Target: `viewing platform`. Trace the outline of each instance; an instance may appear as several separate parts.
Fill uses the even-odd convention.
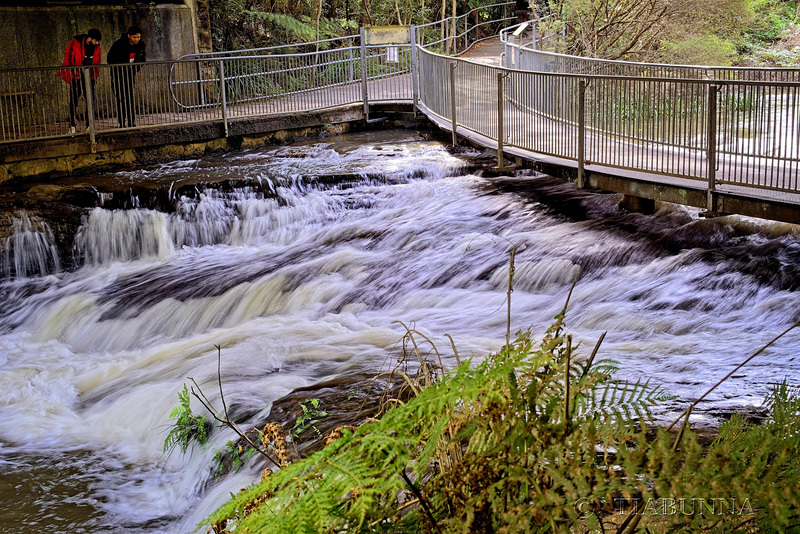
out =
[[[340,132],[386,120],[410,123],[420,114],[451,135],[453,145],[463,141],[497,152],[499,173],[523,165],[587,186],[624,194],[627,206],[646,211],[660,200],[699,207],[707,217],[731,213],[800,224],[800,72],[796,69],[747,69],[660,65],[601,61],[555,54],[541,50],[549,36],[539,36],[533,24],[511,25],[510,4],[495,4],[440,23],[396,28],[362,28],[358,36],[275,48],[189,55],[174,61],[146,62],[136,78],[136,128],[118,128],[108,65],[101,65],[97,87],[87,109],[89,128],[70,135],[65,115],[67,92],[56,76],[57,67],[0,71],[0,86],[5,94],[27,94],[3,99],[0,147],[0,182],[15,182],[187,157]]]

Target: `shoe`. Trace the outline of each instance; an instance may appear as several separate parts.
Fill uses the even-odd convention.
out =
[[[76,127],[74,126],[70,126],[69,130],[69,134],[76,134]]]

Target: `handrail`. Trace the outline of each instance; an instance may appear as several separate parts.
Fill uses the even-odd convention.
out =
[[[454,57],[485,36],[482,27],[509,22],[508,2],[472,9],[469,13],[412,28],[411,45],[368,46],[353,36],[309,43],[314,46],[335,41],[352,45],[317,51],[286,53],[297,44],[259,49],[183,56],[180,60],[142,63],[132,86],[111,83],[131,66],[70,67],[82,73],[85,90],[94,94],[86,121],[93,127],[83,133],[83,110],[76,110],[78,136],[88,134],[93,144],[96,135],[134,125],[118,123],[124,100],[136,114],[136,128],[221,120],[227,133],[229,120],[280,113],[297,113],[361,103],[367,116],[370,101],[411,101],[431,117],[438,117],[457,134],[473,132],[505,148],[576,162],[582,173],[598,166],[706,182],[711,200],[721,186],[733,185],[797,195],[800,200],[800,70],[668,65],[601,60],[535,50],[534,43],[514,43],[509,34],[527,26],[516,24],[498,30],[512,68],[497,67]],[[0,69],[0,142],[67,137],[70,88],[55,75],[64,67]],[[91,76],[97,76],[97,85],[88,83]],[[441,34],[430,29],[441,24]],[[442,48],[452,55],[436,53]]]
[[[420,107],[431,117],[439,117],[441,126],[478,135],[473,139],[492,140],[500,150],[508,147],[578,163],[580,184],[587,166],[594,165],[707,182],[708,209],[714,211],[719,185],[730,185],[797,195],[795,202],[800,202],[800,126],[794,118],[800,114],[800,81],[740,80],[735,78],[631,76],[526,70],[497,67],[420,50]],[[459,76],[448,83],[448,74],[456,71]],[[497,109],[493,115],[480,110]],[[448,86],[458,94],[450,97]]]
[[[220,52],[183,55],[177,61],[196,60],[228,60],[240,62],[239,69],[234,68],[223,83],[242,83],[260,78],[267,79],[284,72],[315,72],[322,67],[334,63],[346,64],[351,74],[348,81],[339,80],[322,86],[298,90],[282,91],[281,95],[285,96],[322,88],[332,88],[356,82],[355,72],[361,68],[359,57],[361,46],[357,44],[324,50],[300,53],[283,53],[285,49],[331,42],[360,41],[360,34],[345,37],[316,41],[309,43],[293,44],[229,52]],[[491,9],[512,6],[514,2],[503,2],[475,8],[462,15],[415,27],[415,35],[411,37],[419,46],[431,47],[443,42],[466,42],[469,32],[491,23],[501,23],[509,19],[505,17],[480,22],[470,27],[467,23],[470,17]],[[175,76],[176,63],[171,68],[169,74],[170,95],[175,104],[186,111],[222,105],[219,99],[208,99],[205,91],[196,91],[200,96],[199,100],[192,95],[184,95],[193,101],[190,105],[175,93],[177,88],[192,84],[203,85],[209,83],[202,68],[198,68],[196,80],[176,81]],[[440,24],[454,28],[463,24],[463,31],[429,43],[422,43],[424,28]],[[411,73],[410,62],[406,62],[403,69],[392,69],[388,72],[375,66],[373,60],[370,71],[363,79],[368,82],[379,80],[387,77]],[[229,104],[238,104],[274,98],[275,94],[264,92],[258,96],[239,98],[234,95]],[[291,62],[298,58],[306,58],[307,63],[297,62],[290,68],[268,68],[257,65],[259,59],[265,64],[270,63]],[[206,63],[206,70],[212,71],[208,76],[216,80],[219,76],[219,67],[212,63]],[[330,61],[321,58],[338,55],[342,51],[348,51],[348,57]],[[365,50],[372,55],[377,50],[382,53],[386,46],[366,46]],[[403,53],[410,51],[410,45],[402,45],[397,48]],[[246,62],[252,62],[253,67],[245,67]]]
[[[196,53],[185,54],[177,58],[178,61],[189,59],[199,59],[219,57],[233,57],[237,55],[242,55],[254,52],[259,52],[255,55],[271,55],[270,51],[280,50],[288,48],[294,48],[346,40],[350,41],[360,39],[359,35],[346,36],[309,42],[297,43],[250,49],[246,49],[227,51]]]

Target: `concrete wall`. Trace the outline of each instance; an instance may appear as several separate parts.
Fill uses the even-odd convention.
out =
[[[166,60],[197,51],[198,41],[198,27],[195,0],[187,0],[187,4],[112,6],[0,7],[0,41],[3,45],[0,49],[0,69],[27,67],[56,66],[62,63],[65,46],[74,35],[84,33],[91,27],[99,28],[103,36],[101,41],[103,63],[112,44],[131,24],[138,24],[142,29],[147,46],[147,60]]]

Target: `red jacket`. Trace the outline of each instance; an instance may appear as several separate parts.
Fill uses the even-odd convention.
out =
[[[61,66],[81,66],[85,55],[85,41],[88,35],[76,35],[68,44],[65,50],[64,60]],[[80,69],[63,69],[56,74],[68,83],[80,77]],[[100,64],[102,59],[101,54],[101,45],[98,43],[95,47],[92,63],[96,65]],[[93,67],[90,71],[92,80],[96,79],[99,75],[99,69]]]

